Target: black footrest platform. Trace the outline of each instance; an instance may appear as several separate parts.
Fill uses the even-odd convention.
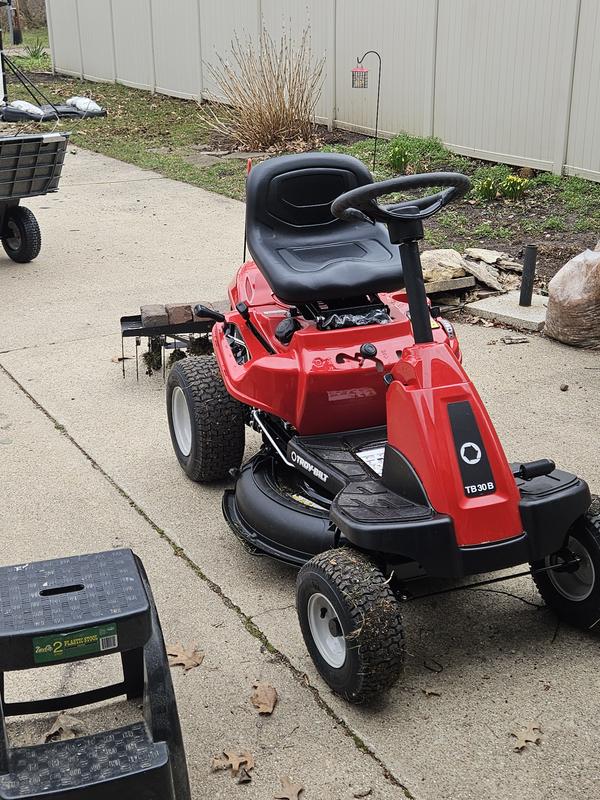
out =
[[[0,776],[0,800],[30,800],[34,798],[47,797],[53,800],[99,800],[106,797],[139,799],[168,798],[172,796],[172,787],[168,748],[164,742],[152,743],[143,722],[90,736],[41,746],[16,748],[10,751],[9,772]]]
[[[133,553],[129,550],[116,550],[107,552],[0,568],[0,671],[17,670],[92,657],[97,655],[142,647],[150,636],[152,627],[149,600]]]
[[[353,481],[337,495],[332,505],[332,520],[342,515],[360,523],[395,523],[404,524],[416,521],[430,519],[434,516],[434,511],[429,507],[414,504],[388,489],[379,480],[373,479],[369,481]]]

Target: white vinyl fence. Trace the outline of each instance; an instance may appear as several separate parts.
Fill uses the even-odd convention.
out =
[[[360,55],[375,48],[383,58],[380,129],[386,137],[402,131],[420,135],[435,135],[458,153],[509,163],[580,175],[600,182],[600,0],[343,0],[46,0],[53,61],[56,72],[102,81],[110,81],[184,98],[210,97],[214,90],[206,64],[215,63],[219,55],[227,59],[233,37],[258,39],[263,25],[277,40],[283,28],[297,35],[309,24],[315,59],[325,55],[325,79],[317,110],[318,120],[336,127],[371,133],[374,127],[377,84],[377,58],[369,55],[364,63],[369,69],[369,90],[351,89],[351,70]]]

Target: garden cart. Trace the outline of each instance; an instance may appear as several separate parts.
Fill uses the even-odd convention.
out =
[[[0,234],[3,246],[8,256],[15,262],[26,263],[36,258],[41,248],[41,232],[33,211],[19,204],[23,199],[57,191],[67,145],[69,134],[54,132],[0,137]]]

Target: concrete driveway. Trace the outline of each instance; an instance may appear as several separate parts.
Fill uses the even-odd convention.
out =
[[[207,656],[199,669],[175,677],[195,799],[223,797],[271,798],[284,774],[305,785],[305,800],[361,797],[430,800],[595,798],[600,757],[598,639],[561,627],[542,606],[529,579],[405,606],[409,659],[404,679],[377,707],[353,708],[337,699],[318,678],[302,642],[294,609],[294,572],[289,568],[247,555],[220,517],[221,488],[190,484],[176,463],[167,433],[162,376],[136,378],[133,362],[128,360],[126,380],[112,357],[120,353],[119,316],[137,311],[141,303],[221,299],[242,253],[243,206],[236,202],[82,150],[68,154],[60,193],[28,202],[38,216],[45,241],[39,259],[21,267],[0,256],[0,532],[3,564],[122,546],[133,547],[147,566],[168,641],[196,642]],[[583,476],[600,493],[600,358],[531,335],[527,344],[503,345],[498,330],[460,325],[465,364],[485,400],[511,460],[548,456]],[[11,683],[15,694],[80,686],[104,674],[101,660],[22,675]],[[209,772],[210,757],[228,747],[250,749],[257,759],[253,783],[240,787],[226,774]],[[281,701],[271,718],[259,718],[248,700],[256,678],[276,685]],[[535,722],[542,728],[542,743],[516,754],[511,733]],[[114,725],[116,716],[135,712],[122,704],[83,712],[89,726]],[[47,724],[12,724],[10,733],[17,741],[32,741]]]

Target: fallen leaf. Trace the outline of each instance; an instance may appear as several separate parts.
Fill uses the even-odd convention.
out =
[[[565,383],[564,383],[560,385],[560,391],[564,392],[568,391],[569,387],[569,385]]]
[[[243,766],[240,769],[237,779],[237,784],[243,784],[251,782],[252,777],[247,767]]]
[[[169,663],[171,667],[180,666],[187,672],[201,665],[204,659],[204,654],[196,649],[195,643],[186,649],[179,642],[174,645],[167,646],[167,652],[169,659]]]
[[[526,728],[516,733],[511,731],[511,736],[515,737],[517,740],[513,749],[518,752],[522,751],[530,743],[538,745],[541,743],[541,737],[540,735],[542,731],[539,723],[529,723]]]
[[[258,681],[253,684],[254,690],[250,698],[253,706],[257,709],[259,714],[269,715],[272,714],[278,699],[278,695],[276,689],[268,683]]]
[[[211,765],[211,771],[225,770],[231,768],[233,777],[237,777],[242,768],[249,777],[243,780],[239,780],[240,783],[251,781],[250,771],[255,767],[255,761],[253,755],[248,751],[230,751],[224,750],[222,753],[212,758]]]
[[[356,798],[364,798],[372,794],[372,788],[368,788],[366,789],[358,790],[353,793],[353,797]]]
[[[280,794],[274,794],[274,800],[299,800],[300,793],[304,790],[304,786],[300,784],[294,784],[288,776],[282,776],[280,779],[282,787]]]
[[[75,717],[61,713],[56,719],[49,730],[44,734],[40,740],[39,744],[45,744],[50,742],[70,740],[75,738],[77,734],[85,732],[86,728],[85,724],[80,720]]]

